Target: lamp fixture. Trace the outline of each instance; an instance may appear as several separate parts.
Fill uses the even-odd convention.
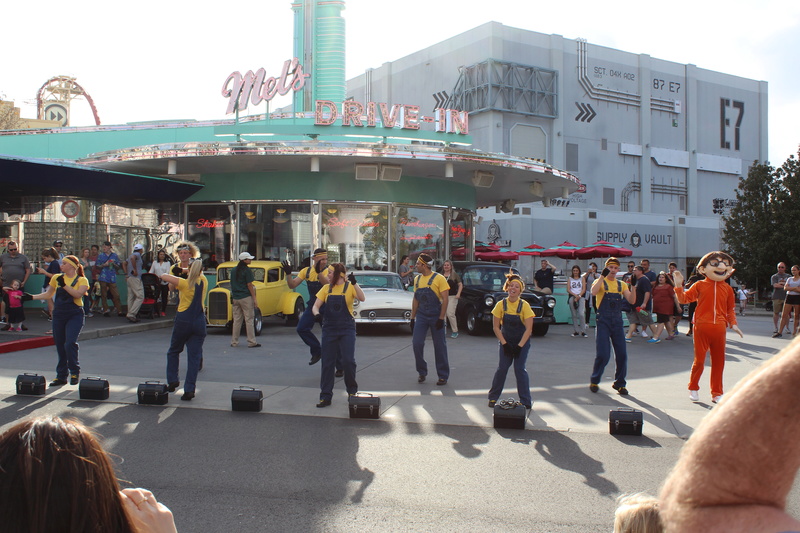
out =
[[[256,218],[256,214],[255,213],[251,211],[247,211],[246,213],[245,211],[245,215],[249,220],[253,220]]]
[[[338,210],[334,207],[329,207],[325,210],[330,214],[336,214]]]
[[[278,208],[277,207],[276,212],[280,214],[284,214],[286,211],[286,209],[284,208]]]

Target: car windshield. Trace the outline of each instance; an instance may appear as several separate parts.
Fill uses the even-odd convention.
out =
[[[233,268],[231,267],[226,267],[217,269],[217,281],[229,281],[231,272]],[[250,267],[250,269],[254,275],[254,281],[258,281],[263,282],[265,277],[265,270],[262,268],[256,268]],[[275,273],[277,276],[277,269]],[[276,281],[274,280],[270,279],[270,281]],[[272,271],[269,273],[272,274]]]
[[[399,275],[380,275],[361,273],[354,273],[359,284],[364,288],[383,288],[400,290],[404,290],[401,280]]]
[[[505,267],[487,266],[471,266],[466,269],[462,277],[462,281],[465,287],[478,288],[484,290],[501,291],[506,279],[509,269]],[[519,274],[515,269],[514,273]]]

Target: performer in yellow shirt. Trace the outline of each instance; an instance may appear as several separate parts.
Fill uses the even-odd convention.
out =
[[[447,349],[445,337],[444,320],[447,311],[449,286],[444,276],[432,271],[433,259],[428,255],[423,253],[418,256],[416,267],[420,275],[415,278],[414,285],[414,297],[411,316],[413,333],[412,342],[415,358],[419,384],[424,382],[428,372],[427,364],[424,358],[424,350],[425,338],[430,329],[433,340],[436,366],[438,377],[437,385],[441,386],[447,384],[449,377],[449,366]]]
[[[322,351],[320,343],[312,331],[315,321],[312,309],[315,303],[316,296],[323,286],[328,284],[332,271],[327,265],[327,253],[324,248],[319,248],[314,251],[311,266],[301,269],[296,278],[291,278],[292,268],[288,261],[283,261],[282,266],[285,272],[287,284],[292,290],[305,280],[307,285],[308,295],[305,311],[299,320],[296,329],[297,333],[310,350],[311,358],[308,365],[313,365],[321,359]],[[324,310],[320,310],[322,314],[324,319]]]
[[[322,330],[322,356],[320,390],[320,400],[316,407],[321,408],[331,405],[334,385],[334,368],[338,357],[343,368],[345,385],[348,394],[354,394],[359,390],[355,377],[356,372],[355,349],[356,330],[353,315],[353,302],[356,298],[363,303],[365,296],[352,272],[345,278],[345,266],[341,263],[335,263],[332,267],[333,272],[329,284],[323,287],[316,295],[316,301],[311,311],[316,317],[324,307],[324,316]]]
[[[528,302],[519,298],[525,286],[523,281],[517,274],[509,273],[503,289],[508,292],[508,297],[496,303],[492,312],[493,318],[493,330],[500,344],[499,353],[499,364],[494,376],[489,394],[489,407],[493,408],[502,393],[508,371],[513,361],[519,400],[527,409],[531,409],[532,405],[529,377],[525,367],[530,347],[530,338],[533,327],[533,320],[535,315]]]
[[[53,337],[58,355],[58,362],[56,372],[56,378],[50,382],[50,387],[66,385],[69,374],[71,385],[78,385],[80,371],[78,338],[85,322],[85,317],[82,300],[89,288],[89,284],[78,258],[73,255],[65,256],[60,266],[62,274],[55,274],[50,278],[46,292],[34,295],[23,294],[23,301],[32,300],[51,300],[55,294],[52,318]]]

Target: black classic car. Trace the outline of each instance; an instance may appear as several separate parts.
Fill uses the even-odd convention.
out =
[[[496,303],[508,295],[502,290],[510,267],[501,263],[454,261],[454,266],[462,281],[463,286],[456,313],[460,328],[464,327],[471,336],[491,331],[492,319],[492,311]],[[545,336],[551,324],[555,324],[554,311],[556,300],[552,296],[526,290],[520,296],[529,303],[535,314],[533,332],[534,336]],[[516,274],[520,273],[512,269]]]

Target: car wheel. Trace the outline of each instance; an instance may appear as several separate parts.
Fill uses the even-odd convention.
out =
[[[260,336],[262,331],[263,323],[262,316],[260,310],[256,309],[254,313],[254,332],[256,336]]]
[[[533,330],[532,335],[536,337],[542,337],[546,335],[549,329],[549,324],[545,324],[541,325],[535,324],[533,328]]]
[[[481,334],[482,328],[478,318],[475,310],[471,308],[467,311],[466,318],[466,328],[469,335],[476,336]]]
[[[293,314],[286,317],[286,326],[296,326],[298,323],[305,310],[305,306],[302,298],[297,298],[295,303],[294,310]]]

